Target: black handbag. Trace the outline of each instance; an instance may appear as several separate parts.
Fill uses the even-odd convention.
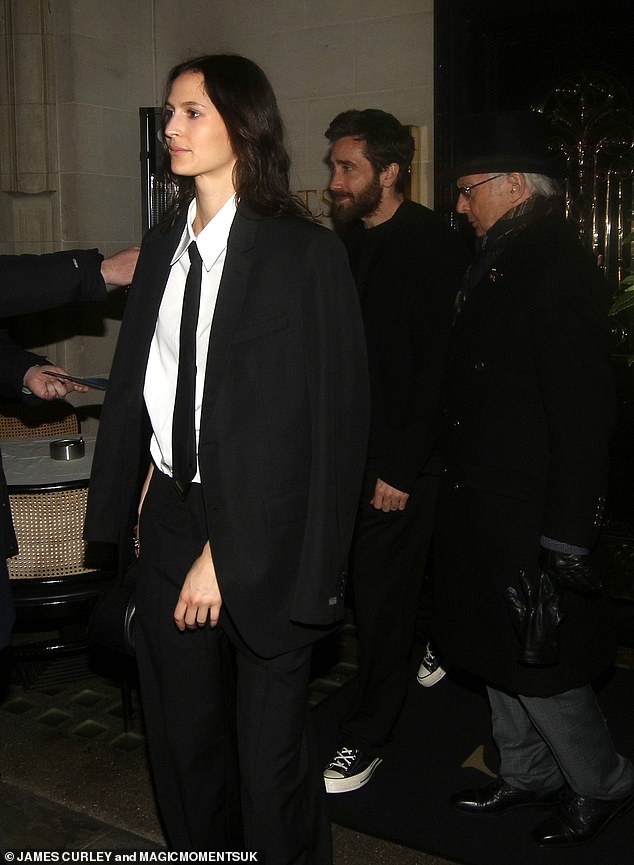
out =
[[[131,656],[135,655],[134,627],[135,623],[135,591],[137,582],[138,566],[135,559],[121,576],[115,579],[99,599],[93,609],[88,625],[88,635],[91,640],[111,650]]]

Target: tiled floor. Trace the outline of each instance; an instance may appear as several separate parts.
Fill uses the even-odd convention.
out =
[[[124,730],[119,672],[84,658],[62,660],[47,667],[40,665],[22,666],[23,682],[14,681],[8,693],[0,701],[0,850],[162,850],[164,842],[155,809],[149,776],[138,699],[133,689],[133,728]],[[447,861],[334,826],[335,865],[452,865]],[[356,672],[354,628],[350,625],[341,631],[336,644],[321,654],[311,687],[310,700],[314,705],[350,678]],[[628,645],[619,650],[619,664],[634,666],[634,639],[628,639]]]
[[[18,787],[0,782],[0,837],[2,850],[21,850],[25,849],[58,851],[79,850],[158,850],[165,849],[162,844],[94,819],[84,814],[70,809]]]
[[[136,693],[133,689],[133,729],[124,731],[121,689],[109,671],[89,666],[87,658],[58,661],[47,667],[22,667],[26,683],[14,682],[0,705],[0,848],[19,850],[161,850],[165,844],[156,814],[149,777],[141,719]],[[335,826],[333,832],[336,865],[449,865],[446,861]],[[336,662],[316,671],[310,694],[311,704],[319,701],[355,674],[353,630],[344,628],[331,660]]]

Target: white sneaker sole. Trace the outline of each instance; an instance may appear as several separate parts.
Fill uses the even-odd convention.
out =
[[[417,680],[420,685],[424,687],[431,687],[441,680],[446,674],[446,670],[442,667],[438,667],[432,674],[428,673],[427,668],[421,664],[417,676]]]
[[[382,761],[382,758],[375,758],[364,771],[354,776],[346,778],[342,777],[336,778],[327,777],[324,771],[324,780],[326,791],[333,794],[349,792],[358,789],[367,784],[375,770]]]

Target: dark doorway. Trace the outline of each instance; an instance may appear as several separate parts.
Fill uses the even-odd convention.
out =
[[[626,240],[632,225],[632,198],[634,107],[634,67],[632,61],[632,35],[634,31],[634,4],[630,0],[437,0],[435,7],[435,208],[452,224],[456,225],[454,179],[446,174],[453,160],[454,143],[453,134],[458,119],[473,112],[493,110],[536,109],[552,105],[553,96],[568,82],[599,83],[610,95],[604,119],[609,127],[610,121],[625,116],[622,135],[623,155],[621,177],[624,205],[616,217],[604,208],[602,219],[607,239],[600,250],[593,247],[592,233],[579,230],[580,237],[590,246],[614,293],[631,267],[631,243]],[[612,572],[622,585],[614,588],[617,595],[634,598],[634,364],[634,316],[631,310],[614,318],[615,345],[613,355],[619,412],[613,444],[612,465],[607,514],[608,519],[602,551],[613,566]],[[588,216],[571,207],[568,214],[580,225]],[[580,206],[595,208],[595,202],[579,194]],[[601,166],[594,172],[604,184],[606,173]],[[618,234],[620,238],[618,248],[609,245]]]
[[[452,132],[458,117],[474,112],[492,110],[528,109],[542,104],[562,79],[583,72],[598,72],[618,81],[634,103],[634,73],[632,63],[632,34],[634,27],[634,7],[630,0],[491,0],[437,0],[435,7],[435,64],[436,86],[435,117],[436,207],[444,213],[451,213],[453,205],[452,191],[443,173],[451,162],[453,147]]]

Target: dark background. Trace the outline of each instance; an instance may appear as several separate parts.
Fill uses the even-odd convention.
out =
[[[460,117],[478,111],[528,109],[541,105],[563,79],[580,75],[613,79],[626,105],[634,106],[634,0],[436,0],[435,7],[435,196],[436,208],[449,223],[465,230],[455,214],[455,178],[449,179],[445,172],[453,160],[453,132]],[[614,367],[618,393],[619,415],[613,444],[612,467],[607,513],[607,531],[623,539],[623,553],[634,598],[634,369],[623,357],[634,352],[634,315],[630,311],[615,318],[615,331],[622,330],[627,335],[617,347],[615,335]],[[625,244],[621,256],[626,270],[630,263],[630,249]],[[611,289],[618,291],[618,279],[611,281]],[[471,232],[465,232],[465,240],[472,242]]]
[[[528,109],[541,103],[562,78],[580,71],[595,71],[613,76],[625,89],[634,103],[634,2],[629,0],[441,0],[435,0],[435,73],[436,77],[435,120],[436,201],[438,209],[450,213],[454,202],[443,172],[451,162],[453,153],[452,131],[458,118],[469,113],[492,110]]]

